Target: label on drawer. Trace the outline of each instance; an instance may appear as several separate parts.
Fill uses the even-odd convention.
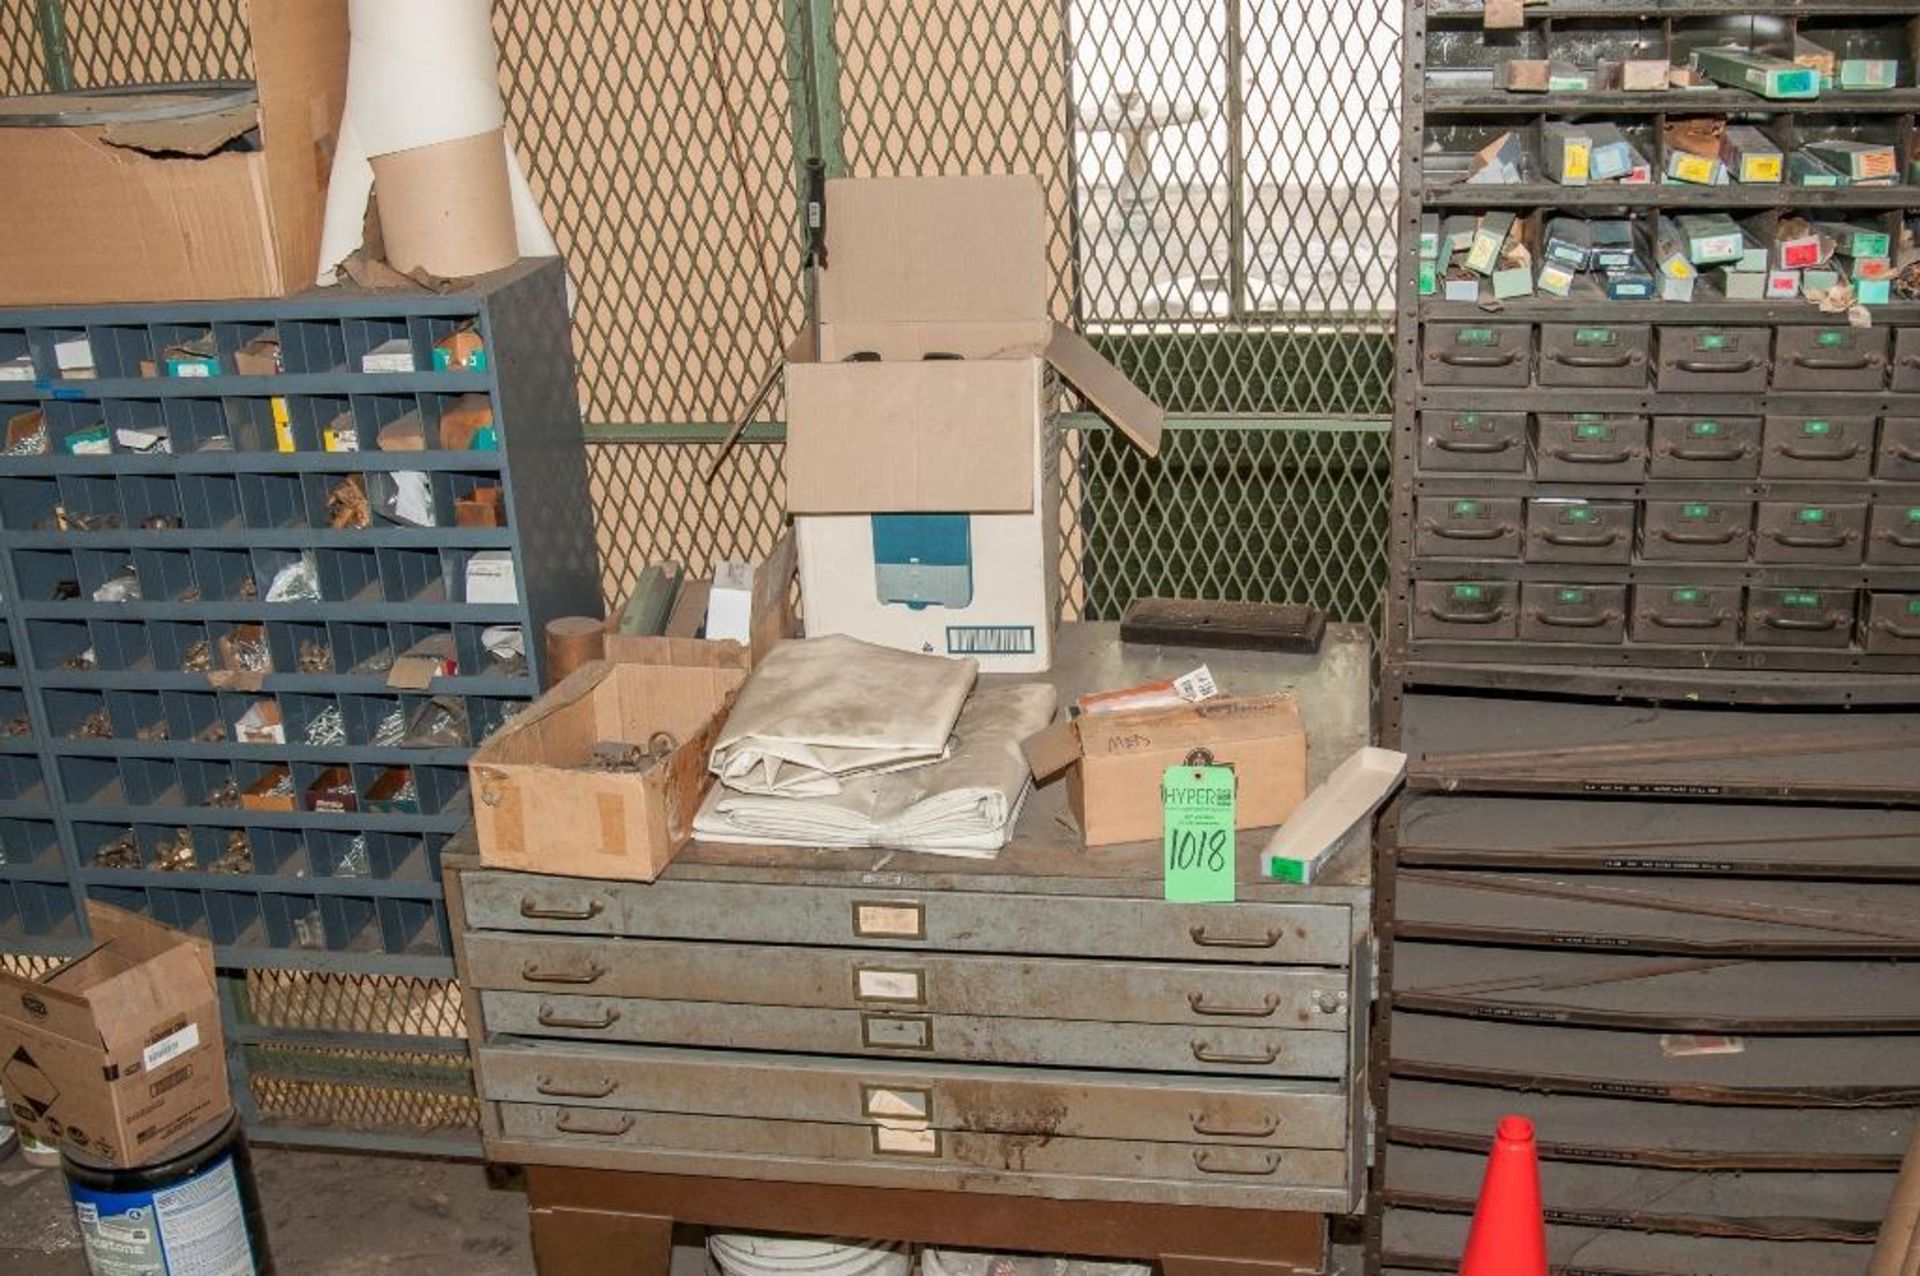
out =
[[[920,939],[925,937],[924,905],[910,902],[870,902],[856,901],[853,905],[853,923],[855,935],[861,937],[884,937]]]
[[[940,1152],[938,1131],[927,1127],[881,1125],[873,1129],[874,1152],[889,1155],[938,1156]]]
[[[868,1085],[863,1088],[862,1110],[865,1117],[872,1119],[887,1119],[925,1122],[931,1120],[931,1096],[927,1090]]]
[[[856,971],[855,996],[861,1000],[921,1004],[925,1000],[922,971],[907,969],[863,968]]]
[[[863,1048],[922,1051],[932,1050],[933,1025],[929,1017],[866,1013],[861,1015]]]

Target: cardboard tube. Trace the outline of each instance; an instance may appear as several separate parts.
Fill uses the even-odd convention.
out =
[[[605,632],[603,622],[591,617],[559,617],[548,622],[545,633],[546,671],[546,686],[551,688],[581,666],[604,658]]]
[[[1916,1227],[1920,1227],[1920,1116],[1917,1116],[1896,1184],[1879,1232],[1867,1276],[1911,1276],[1920,1271],[1920,1244],[1916,1244]]]
[[[463,279],[505,268],[519,259],[507,158],[502,132],[498,129],[473,136],[372,157],[375,196],[389,264],[403,273],[422,271],[439,278]]]

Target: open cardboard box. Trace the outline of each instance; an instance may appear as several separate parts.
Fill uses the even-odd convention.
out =
[[[208,943],[121,910],[90,901],[86,905],[95,947],[36,980],[0,971],[0,1080],[17,1126],[90,1162],[122,1167],[152,1164],[166,1151],[225,1115],[231,1106],[212,950]]]
[[[769,555],[760,563],[754,577],[748,643],[706,639],[679,630],[684,628],[678,603],[665,635],[622,635],[618,631],[621,608],[613,608],[605,624],[604,651],[608,661],[701,668],[737,668],[746,672],[757,666],[778,642],[799,635],[799,623],[793,607],[793,587],[797,571],[797,552],[794,534],[788,532],[779,537]],[[705,619],[704,590],[694,601],[700,604],[697,619]],[[683,596],[700,583],[689,581],[682,585]]]
[[[708,762],[714,741],[748,672],[716,654],[707,665],[653,665],[597,661],[581,667],[494,734],[470,759],[477,841],[483,865],[570,876],[651,881],[691,836],[693,820],[712,780]],[[675,744],[666,760],[643,772],[581,770],[599,744],[617,742],[645,746],[663,731]]]
[[[0,171],[6,174],[4,233],[0,233],[0,303],[22,305],[119,301],[133,288],[147,301],[281,296],[310,286],[318,258],[321,221],[346,88],[348,35],[346,0],[253,0],[248,6],[249,37],[258,85],[258,106],[177,120],[62,128],[0,127]]]

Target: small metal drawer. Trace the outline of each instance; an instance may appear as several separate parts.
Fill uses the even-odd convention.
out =
[[[1423,382],[1430,386],[1526,387],[1530,383],[1532,332],[1530,324],[1491,324],[1431,323],[1424,326]]]
[[[1869,596],[1865,632],[1865,647],[1868,652],[1886,654],[1920,654],[1920,593],[1877,593]]]
[[[1526,413],[1510,412],[1423,410],[1419,415],[1421,435],[1420,469],[1429,472],[1524,473],[1527,465]]]
[[[1696,646],[1730,645],[1738,639],[1741,613],[1741,588],[1734,585],[1640,585],[1635,587],[1628,632],[1635,643]]]
[[[1907,327],[1898,330],[1895,338],[1892,377],[1892,388],[1897,391],[1908,392],[1920,392],[1920,327]]]
[[[1521,551],[1523,504],[1521,498],[1423,497],[1418,501],[1415,535],[1415,555],[1424,557],[1518,559]]]
[[[1537,419],[1535,477],[1544,481],[1596,482],[1635,482],[1646,472],[1649,428],[1647,418],[1620,414],[1577,413],[1573,414],[1541,414]]]
[[[1856,564],[1863,561],[1866,537],[1867,506],[1863,503],[1823,503],[1780,501],[1768,501],[1759,503],[1754,558],[1761,563]]]
[[[1725,328],[1662,325],[1658,331],[1657,388],[1664,392],[1759,392],[1767,386],[1771,330],[1763,327]]]
[[[1872,467],[1875,418],[1868,416],[1806,416],[1766,416],[1760,473],[1768,477],[1848,480],[1867,479]]]
[[[1824,648],[1845,648],[1851,645],[1855,617],[1856,595],[1850,590],[1757,587],[1750,591],[1745,626],[1746,641],[1749,645]]]
[[[1755,510],[1754,502],[1713,500],[1649,500],[1643,507],[1640,541],[1640,556],[1649,561],[1744,562],[1749,554]]]
[[[1792,326],[1779,327],[1776,338],[1773,387],[1784,390],[1872,391],[1886,385],[1890,330],[1882,327],[1858,328],[1847,326]]]
[[[1519,636],[1522,641],[1594,644],[1619,644],[1625,636],[1626,586],[1616,585],[1557,584],[1527,583],[1522,586]]]
[[[1633,502],[1544,499],[1534,499],[1527,503],[1525,558],[1530,562],[1609,564],[1624,564],[1631,560],[1634,537],[1634,509]]]
[[[1920,500],[1901,500],[1884,497],[1873,506],[1866,558],[1869,563],[1880,565],[1920,566]]]
[[[1879,478],[1906,481],[1920,481],[1920,416],[1888,418],[1882,422],[1875,472]],[[1908,331],[1920,332],[1920,328]]]
[[[1414,610],[1411,635],[1417,639],[1479,640],[1511,640],[1517,636],[1517,589],[1511,582],[1416,581],[1414,587]]]
[[[1655,478],[1678,477],[1728,479],[1752,478],[1760,472],[1762,418],[1735,417],[1658,416],[1653,419],[1649,473]]]
[[[1647,385],[1651,330],[1649,325],[1587,325],[1548,323],[1541,326],[1539,381],[1541,385],[1593,388],[1642,388]]]

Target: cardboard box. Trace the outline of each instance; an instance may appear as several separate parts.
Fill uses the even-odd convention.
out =
[[[482,550],[474,553],[465,566],[465,601],[470,604],[514,605],[519,601],[519,585],[515,560],[511,550]]]
[[[1899,62],[1892,59],[1851,58],[1840,61],[1834,83],[1843,91],[1881,90],[1893,89],[1897,84],[1899,76]]]
[[[1615,124],[1591,123],[1581,126],[1591,141],[1590,171],[1594,181],[1628,180],[1647,163],[1630,140]]]
[[[1236,828],[1257,828],[1281,824],[1306,797],[1308,743],[1292,696],[1279,694],[1261,697],[1213,699],[1179,707],[1135,712],[1088,714],[1055,723],[1022,744],[1032,772],[1043,780],[1066,771],[1069,801],[1086,846],[1099,846],[1159,839],[1164,831],[1160,788],[1166,767],[1184,763],[1195,748],[1208,749],[1216,764],[1233,766],[1237,779]]]
[[[698,667],[596,662],[581,667],[500,729],[470,758],[476,833],[482,862],[488,866],[580,877],[652,881],[690,836],[693,820],[711,782],[708,756],[746,671],[736,667]],[[599,743],[618,742],[644,745],[663,731],[678,744],[665,761],[641,773],[581,770]]]
[[[324,769],[307,789],[304,800],[307,811],[327,813],[350,813],[359,810],[359,799],[350,768],[343,765],[334,765]]]
[[[693,632],[683,632],[685,624],[670,617],[665,635],[623,635],[618,631],[620,608],[614,608],[605,625],[604,650],[608,661],[697,668],[727,668],[748,671],[757,666],[779,641],[800,635],[800,626],[793,606],[793,587],[798,571],[796,536],[790,531],[781,535],[755,575],[750,624],[751,639],[746,643],[706,639]],[[697,581],[682,584],[682,594],[699,593]]]
[[[259,94],[257,107],[180,120],[91,127],[0,129],[0,171],[7,175],[6,233],[0,236],[0,303],[18,305],[120,301],[134,288],[142,301],[282,296],[310,287],[315,274],[324,201],[347,82],[347,0],[254,0],[249,6],[249,40]],[[229,145],[258,131],[257,149]]]
[[[1545,173],[1553,181],[1565,186],[1587,186],[1590,177],[1593,140],[1585,127],[1557,121],[1549,121],[1541,125],[1541,157]]]
[[[299,809],[299,797],[291,788],[289,768],[284,765],[275,765],[268,768],[241,792],[240,804],[243,809],[269,811],[294,811]]]
[[[226,1115],[231,1106],[211,945],[118,909],[87,901],[93,948],[36,980],[0,971],[0,1079],[17,1127],[93,1162],[124,1168],[148,1164]]]
[[[1481,275],[1490,275],[1499,262],[1500,255],[1515,224],[1514,214],[1507,212],[1487,212],[1480,219],[1464,264],[1468,270]]]
[[[1692,65],[1711,80],[1732,87],[1745,89],[1772,100],[1813,99],[1819,96],[1821,76],[1817,70],[1775,57],[1734,46],[1695,49],[1691,56]]]
[[[1899,171],[1897,155],[1892,145],[1842,139],[1826,139],[1804,143],[1800,150],[1854,183],[1890,183],[1897,179]]]

